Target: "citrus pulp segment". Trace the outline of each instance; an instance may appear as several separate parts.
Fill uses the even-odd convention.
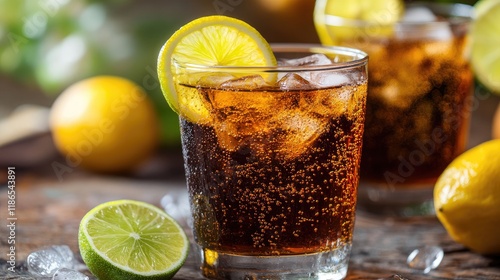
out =
[[[225,16],[207,16],[195,20],[183,26],[170,37],[161,49],[158,59],[158,73],[161,87],[167,101],[174,111],[191,121],[197,123],[208,121],[208,110],[205,105],[203,99],[198,93],[193,82],[193,77],[201,77],[197,75],[185,74],[183,68],[174,66],[174,62],[212,67],[213,66],[276,66],[276,60],[269,45],[259,32],[243,21]],[[181,86],[185,83],[192,87]]]
[[[189,246],[189,242],[182,228],[166,213],[154,206],[143,202],[128,200],[119,200],[101,204],[87,213],[81,221],[79,231],[79,245],[82,257],[91,272],[100,279],[169,279],[178,271],[183,264],[187,256]]]

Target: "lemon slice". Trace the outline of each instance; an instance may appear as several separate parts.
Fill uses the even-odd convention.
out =
[[[240,20],[224,16],[207,16],[195,20],[183,26],[170,37],[161,49],[158,59],[158,72],[160,84],[164,95],[171,108],[183,117],[195,123],[203,123],[209,121],[209,113],[203,99],[196,88],[183,86],[181,84],[185,83],[191,86],[197,86],[197,81],[201,79],[201,75],[184,74],[176,70],[172,61],[207,66],[276,66],[276,60],[270,46],[257,30]]]
[[[481,83],[494,93],[500,94],[500,47],[500,21],[497,19],[500,18],[500,1],[496,0],[485,0],[477,2],[476,6],[476,19],[473,23],[471,30],[472,50],[471,62],[476,76]]]
[[[352,0],[348,1],[342,0],[317,0],[314,12],[314,21],[318,34],[322,43],[327,45],[338,44],[339,40],[359,37],[364,36],[390,36],[393,32],[392,25],[401,19],[404,12],[404,2],[401,0]],[[367,26],[351,25],[343,20],[363,20],[368,24]]]
[[[186,260],[189,247],[189,242],[182,228],[169,216],[165,212],[154,206],[143,202],[128,200],[118,200],[104,203],[94,208],[85,215],[80,224],[79,233],[79,247],[83,260],[93,274],[100,279],[171,279]]]

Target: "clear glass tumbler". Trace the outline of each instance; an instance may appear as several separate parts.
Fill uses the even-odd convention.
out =
[[[208,67],[174,61],[175,69],[174,80],[179,81],[175,88],[179,96],[196,99],[197,107],[196,114],[180,114],[183,153],[192,214],[195,241],[201,253],[201,269],[205,277],[217,279],[343,279],[346,274],[352,239],[364,124],[367,84],[367,54],[356,49],[289,44],[272,46],[279,63],[278,67]]]
[[[328,13],[328,0],[318,0],[315,9],[315,22],[321,41],[325,44],[335,44],[358,48],[368,53],[370,57],[369,68],[370,78],[368,90],[367,106],[358,203],[359,208],[374,213],[396,216],[434,215],[433,186],[439,176],[450,162],[465,149],[469,125],[471,100],[473,89],[473,78],[468,59],[468,30],[472,15],[472,7],[468,5],[418,2],[406,5],[406,14],[399,22],[392,24],[343,18]],[[398,7],[379,14],[381,20],[391,18]]]

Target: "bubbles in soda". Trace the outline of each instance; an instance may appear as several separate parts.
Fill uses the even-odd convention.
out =
[[[220,252],[235,253],[247,255],[287,255],[326,251],[351,242],[354,213],[361,155],[361,138],[363,131],[367,81],[345,83],[329,87],[319,87],[303,76],[283,75],[275,85],[263,84],[261,79],[250,76],[224,82],[220,87],[198,87],[199,92],[204,98],[212,116],[209,124],[197,124],[181,118],[181,126],[186,175],[194,216],[193,227],[197,233],[196,240],[202,247]],[[240,82],[251,84],[247,88],[234,84]],[[281,88],[285,84],[293,86],[289,88]]]

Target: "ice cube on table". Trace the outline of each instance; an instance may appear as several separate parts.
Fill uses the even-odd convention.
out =
[[[54,274],[52,278],[52,280],[91,280],[89,279],[91,278],[84,274],[72,269],[64,268],[59,268]]]
[[[407,259],[407,263],[409,267],[420,270],[424,273],[429,273],[433,269],[437,268],[441,262],[444,256],[444,252],[442,248],[438,246],[424,246],[424,247],[413,250],[410,254]]]
[[[184,225],[184,224],[189,226],[190,224],[189,222],[191,218],[190,209],[189,198],[187,190],[182,190],[170,191],[165,195],[162,198],[160,203],[166,213],[170,215],[174,219],[181,224]]]
[[[27,263],[28,269],[31,274],[38,276],[50,276],[54,274],[58,269],[63,268],[74,269],[78,266],[78,262],[76,261],[73,253],[70,248],[66,245],[55,245],[50,247],[37,251],[31,253],[27,258]]]
[[[417,6],[413,7],[408,7],[401,21],[402,21],[404,28],[396,26],[396,37],[400,39],[415,39],[438,40],[448,40],[452,38],[452,32],[446,21],[439,21],[432,11],[429,8],[421,6]],[[427,25],[424,23],[432,23],[432,25]]]

